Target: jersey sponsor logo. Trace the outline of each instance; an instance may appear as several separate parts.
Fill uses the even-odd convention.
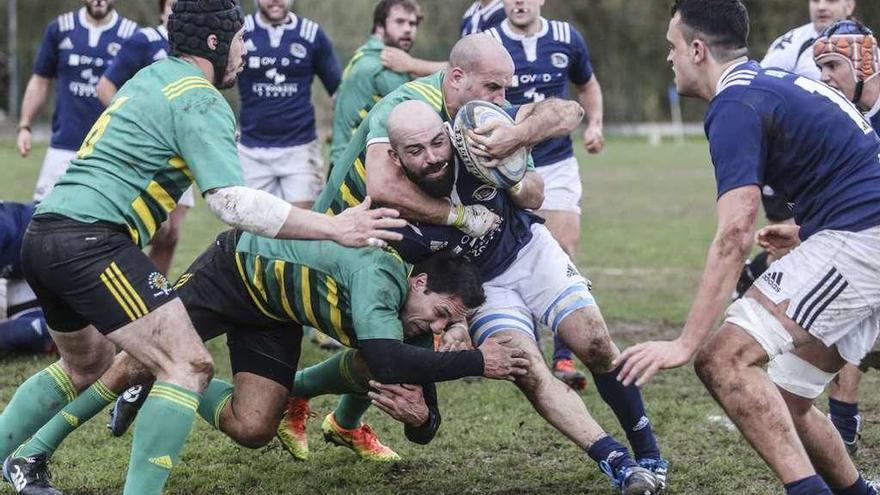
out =
[[[74,54],[70,54],[68,58],[68,65],[74,67],[82,65],[86,65],[90,66],[101,67],[105,64],[105,60],[100,57],[91,57],[86,55]]]
[[[497,188],[489,185],[482,185],[473,192],[473,198],[478,201],[484,202],[492,200],[497,194]]]
[[[80,74],[81,78],[89,83],[93,85],[98,83],[100,78],[94,74],[93,68],[89,68],[84,70]]]
[[[446,241],[442,241],[432,240],[429,247],[432,252],[438,252],[444,249],[448,246],[448,242]]]
[[[521,74],[514,76],[514,86],[535,84],[538,83],[547,83],[552,82],[554,78],[554,74],[550,73],[536,73],[534,74]]]
[[[290,47],[290,52],[294,57],[302,59],[307,56],[307,51],[306,47],[299,43],[293,43]]]
[[[107,52],[112,56],[110,57],[115,57],[118,53],[121,47],[122,46],[118,43],[116,42],[112,42],[107,44]]]
[[[151,289],[155,290],[154,297],[158,297],[164,295],[166,296],[170,294],[172,290],[172,286],[164,275],[158,272],[152,272],[148,278],[148,284]]]
[[[292,83],[279,84],[269,83],[256,83],[252,85],[252,91],[257,97],[274,98],[281,98],[290,97],[298,92],[298,83]]]
[[[74,48],[73,42],[72,41],[69,37],[65,37],[62,41],[58,46],[59,50],[70,50]]]
[[[569,58],[566,54],[557,52],[551,55],[551,63],[554,67],[562,69],[567,68],[569,64]]]
[[[278,85],[284,83],[286,80],[286,75],[280,72],[274,67],[266,71],[265,75],[268,79],[272,80],[274,84]]]

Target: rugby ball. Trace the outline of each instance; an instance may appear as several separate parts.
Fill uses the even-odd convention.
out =
[[[465,168],[472,174],[485,183],[497,187],[507,189],[519,183],[526,173],[529,154],[527,147],[522,147],[509,156],[503,159],[497,167],[485,167],[486,160],[472,153],[470,145],[466,137],[466,131],[481,127],[492,121],[501,121],[504,127],[498,127],[492,132],[503,132],[505,127],[511,127],[516,123],[503,109],[492,103],[480,100],[475,100],[465,104],[457,113],[452,128],[452,141]]]

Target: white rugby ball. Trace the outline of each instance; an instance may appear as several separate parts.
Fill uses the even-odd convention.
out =
[[[522,147],[501,161],[497,167],[488,167],[484,165],[485,159],[473,154],[466,138],[466,130],[479,128],[492,121],[501,121],[503,125],[492,132],[504,132],[504,127],[512,127],[516,122],[501,108],[490,102],[479,100],[475,100],[465,104],[457,113],[452,128],[452,140],[462,162],[468,171],[487,184],[497,187],[507,189],[520,182],[526,173],[529,152],[526,147]]]

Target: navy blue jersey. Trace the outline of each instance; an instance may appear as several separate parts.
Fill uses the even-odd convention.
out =
[[[541,18],[541,30],[533,36],[524,36],[513,32],[507,19],[499,27],[488,29],[489,33],[503,44],[512,57],[515,67],[515,74],[512,86],[507,89],[507,98],[514,106],[539,102],[549,97],[567,98],[569,82],[579,85],[587,84],[593,76],[587,45],[580,33],[567,22],[551,21]],[[553,164],[573,156],[572,141],[569,136],[546,140],[532,149],[532,156],[537,167]]]
[[[22,240],[34,211],[35,205],[31,203],[27,204],[0,201],[0,278],[22,278],[20,259]]]
[[[874,106],[870,111],[865,114],[872,126],[879,135],[880,133],[880,99],[878,99]]]
[[[241,99],[241,143],[249,147],[287,147],[308,143],[316,139],[315,111],[311,101],[311,85],[316,74],[330,95],[334,94],[341,81],[341,67],[334,53],[331,42],[316,22],[291,14],[287,23],[276,26],[267,25],[258,14],[245,17],[245,41],[247,48],[246,65],[238,80],[238,86]]]
[[[819,82],[777,69],[762,69],[757,62],[749,61],[730,68],[719,81],[717,94],[710,104],[705,121],[705,128],[715,169],[718,197],[735,188],[750,185],[768,185],[794,203],[793,212],[803,240],[819,230],[860,231],[880,224],[880,139],[861,112],[837,91]]]
[[[129,39],[123,45],[103,75],[119,89],[140,70],[156,61],[167,58],[171,52],[166,28],[161,25],[157,27],[149,27],[140,29]]]
[[[478,239],[474,239],[453,227],[422,223],[413,223],[399,231],[404,235],[404,241],[391,244],[407,262],[416,263],[439,251],[448,251],[457,256],[462,256],[474,263],[479,268],[484,281],[488,281],[503,273],[515,260],[518,253],[532,238],[531,225],[543,221],[539,217],[515,205],[505,190],[489,186],[468,172],[464,166],[459,163],[456,155],[454,173],[456,174],[454,187],[451,197],[455,202],[465,205],[483,205],[501,217],[502,223],[497,229]]]
[[[461,36],[464,37],[468,35],[486,31],[491,28],[499,25],[502,21],[506,19],[506,13],[504,9],[503,0],[494,0],[485,7],[479,1],[475,1],[463,16],[461,27]]]
[[[77,150],[91,127],[105,108],[97,98],[96,85],[112,59],[118,52],[123,42],[132,36],[138,28],[135,23],[112,12],[109,22],[99,27],[92,26],[87,20],[85,6],[77,11],[62,14],[47,27],[33,70],[34,74],[51,79],[57,78],[56,89],[57,98],[52,123],[51,146],[58,149]]]

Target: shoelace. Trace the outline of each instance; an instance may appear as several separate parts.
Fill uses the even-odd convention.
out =
[[[379,441],[377,435],[373,431],[369,425],[362,425],[361,428],[354,430],[358,432],[355,436],[358,436],[365,446],[371,449],[380,448],[381,444]]]

